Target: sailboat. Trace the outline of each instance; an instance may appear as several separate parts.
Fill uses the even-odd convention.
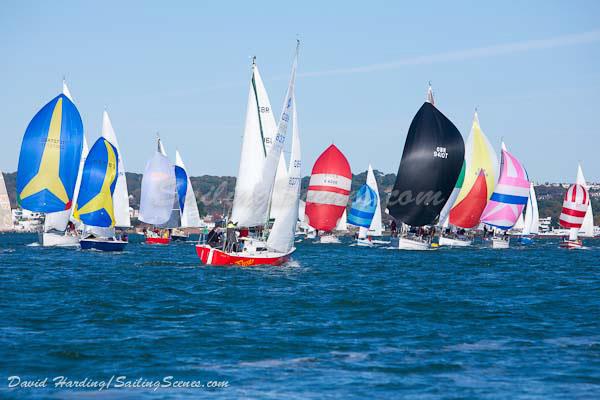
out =
[[[594,237],[594,226],[592,206],[591,199],[588,205],[588,209],[578,235],[582,237]],[[582,169],[581,164],[578,164],[578,168],[576,180],[576,183],[584,187],[589,191],[589,187],[586,182]]]
[[[39,235],[39,241],[42,246],[53,246],[70,247],[79,245],[79,238],[76,229],[66,229],[70,221],[74,221],[78,226],[79,222],[72,218],[73,209],[71,206],[69,209],[50,213],[46,213],[44,221],[44,229]],[[88,152],[88,146],[85,134],[83,134],[83,143],[77,177],[72,204],[75,204],[79,190],[84,163]],[[62,87],[62,92],[70,101],[74,103],[71,93],[65,80],[63,78]]]
[[[529,195],[525,212],[525,215],[523,223],[523,228],[521,236],[519,239],[519,243],[526,245],[533,244],[533,240],[532,236],[538,235],[539,231],[539,214],[538,207],[534,185],[533,183],[530,183]]]
[[[373,218],[369,227],[359,229],[359,238],[368,236],[373,237],[381,237],[383,233],[381,201],[379,194],[379,190],[373,169],[370,163],[368,166],[366,184],[374,191],[377,196],[376,209]],[[374,238],[373,243],[389,243],[387,242],[375,239]]]
[[[0,171],[0,232],[5,231],[9,231],[14,229],[14,227],[10,202],[3,174]]]
[[[160,138],[157,138],[157,150],[147,164],[142,178],[139,216],[139,220],[155,227],[167,224],[172,217],[174,205],[176,200],[176,180],[174,167],[168,159]],[[167,244],[171,241],[167,233],[161,235],[158,230],[151,229],[146,231],[146,237],[145,242],[148,244]]]
[[[176,150],[176,156],[175,171],[177,191],[177,199],[180,215],[180,221],[179,228],[196,228],[202,225],[200,218],[196,199],[190,179],[179,151]],[[188,236],[185,232],[175,228],[170,235],[173,240],[187,240]]]
[[[529,197],[529,193],[530,183],[527,178],[527,173],[520,163],[512,154],[508,152],[503,142],[502,145],[500,176],[495,189],[481,216],[481,222],[504,232],[504,236],[499,236],[495,234],[492,240],[492,248],[501,249],[505,249],[509,247],[509,239],[507,231],[512,228],[522,213]]]
[[[84,236],[80,241],[82,250],[93,249],[104,251],[122,251],[128,242],[118,239],[114,235],[115,213],[113,198],[118,176],[118,150],[106,139],[101,137],[93,145],[86,159],[82,176],[78,197],[74,209],[74,217],[85,224]]]
[[[70,215],[80,168],[84,138],[81,117],[75,105],[66,93],[61,93],[44,106],[32,119],[25,132],[20,151],[16,187],[18,204],[25,210],[46,213],[52,220],[52,213],[60,213],[60,218],[53,219],[52,224],[48,222],[44,231],[39,237],[42,245],[76,246],[80,244],[76,236],[65,236],[65,231]]]
[[[455,227],[465,229],[471,229],[479,227],[481,216],[494,190],[498,177],[498,160],[495,152],[480,126],[477,110],[474,115],[471,132],[466,142],[465,147],[464,172],[461,172],[460,189],[456,198],[450,209],[448,222]]]
[[[373,221],[377,209],[377,205],[379,198],[376,192],[367,184],[360,187],[348,215],[348,223],[355,226],[359,227],[360,232],[357,238],[357,245],[364,246],[373,246],[370,236],[366,235]],[[361,238],[361,232],[363,236]]]
[[[431,239],[421,235],[411,235],[406,226],[418,227],[421,231],[423,226],[432,224],[438,217],[453,190],[463,164],[465,147],[461,134],[452,122],[441,113],[430,101],[426,101],[417,112],[410,125],[400,163],[395,184],[387,206],[391,216],[401,223],[403,228],[400,236],[391,238],[392,247],[405,250],[426,250],[431,248]]]
[[[333,143],[317,158],[312,170],[308,188],[305,211],[308,224],[320,233],[320,243],[339,243],[339,239],[334,235],[333,231],[344,216],[350,193],[352,177],[350,166],[345,156]]]
[[[282,208],[276,218],[265,242],[245,241],[242,249],[230,242],[226,252],[227,243],[221,248],[202,243],[196,245],[196,252],[203,263],[210,265],[235,265],[239,266],[264,265],[279,265],[287,261],[295,250],[293,246],[298,214],[301,172],[300,146],[294,92],[299,45],[298,41],[290,79],[275,137],[268,149],[262,136],[261,104],[257,91],[257,67],[253,61],[253,73],[240,166],[231,220],[243,227],[254,227],[266,224],[278,167],[287,133],[288,121],[292,119],[292,153],[287,171],[288,181],[282,196],[287,206]]]
[[[456,229],[455,231],[450,227],[449,216],[451,210],[463,186],[465,173],[465,163],[463,162],[462,168],[454,188],[449,198],[441,212],[438,221],[438,226],[441,228],[438,240],[438,246],[461,247],[467,247],[471,246],[473,242],[472,237],[468,236],[466,230],[462,228]]]
[[[579,230],[583,224],[589,205],[590,200],[588,192],[584,185],[574,184],[569,187],[564,197],[562,210],[559,218],[559,222],[562,227],[569,229],[569,236],[561,242],[560,247],[570,249],[579,249],[583,247],[583,243],[578,237]]]
[[[117,165],[117,177],[116,184],[113,195],[114,220],[114,229],[127,229],[131,227],[129,200],[129,196],[126,178],[126,171],[123,159],[123,154],[120,149],[116,134],[108,113],[105,109],[103,113],[102,128],[102,136],[114,146],[117,151],[118,158]]]

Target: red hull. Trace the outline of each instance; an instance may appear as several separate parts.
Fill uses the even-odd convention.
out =
[[[148,237],[145,239],[145,243],[148,244],[155,244],[166,245],[170,243],[170,239],[168,238],[156,238]]]
[[[272,257],[262,256],[244,256],[231,254],[218,249],[212,248],[206,245],[196,245],[196,251],[202,263],[207,265],[228,266],[239,266],[244,267],[258,265],[280,265],[286,262],[293,251],[293,250],[286,254]]]

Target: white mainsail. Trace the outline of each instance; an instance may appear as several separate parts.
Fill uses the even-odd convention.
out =
[[[0,231],[13,229],[13,225],[12,214],[9,197],[7,191],[3,174],[4,173],[0,172]]]
[[[538,234],[539,230],[539,214],[536,196],[533,183],[531,183],[530,188],[528,201],[525,213],[523,235],[533,235]]]
[[[120,227],[127,228],[131,226],[131,223],[129,211],[129,197],[126,179],[126,172],[120,147],[119,146],[117,138],[107,111],[103,111],[102,132],[102,136],[112,144],[117,149],[118,155],[118,175],[114,192],[113,199],[115,223],[115,227]]]
[[[592,206],[590,197],[590,202],[582,225],[579,231],[579,236],[588,237],[594,237],[594,227]],[[577,174],[576,183],[584,186],[589,194],[589,187],[586,182],[585,178],[582,171],[581,165],[579,163]]]
[[[335,229],[335,231],[342,232],[346,232],[348,231],[347,220],[347,210],[344,210],[343,214],[337,222]]]
[[[199,212],[195,196],[191,182],[180,153],[176,149],[176,161],[175,165],[183,169],[187,179],[187,189],[185,194],[184,205],[181,215],[181,228],[195,227],[199,227],[203,225],[200,219]]]
[[[299,196],[300,194],[301,172],[301,152],[295,100],[292,92],[292,143],[291,154],[285,191],[282,191],[282,206],[274,223],[267,242],[268,247],[273,250],[286,253],[291,250],[293,246],[296,228],[298,220],[300,204]]]
[[[370,188],[374,190],[377,195],[377,204],[375,213],[372,221],[370,226],[368,230],[368,234],[372,236],[381,236],[383,231],[382,224],[381,200],[379,197],[379,192],[378,187],[372,166],[369,163],[368,169],[366,183]]]
[[[72,217],[73,208],[70,209],[46,214],[44,222],[44,232],[49,232],[54,230],[59,231],[65,231],[68,223],[70,219],[77,225],[81,223]],[[83,145],[78,174],[73,195],[72,204],[76,204],[77,198],[79,191],[84,164],[89,150],[86,138],[84,133],[83,138]],[[74,102],[73,98],[67,85],[65,80],[63,78],[63,94],[73,102]]]
[[[170,218],[175,200],[176,184],[174,167],[163,152],[164,150],[159,138],[157,150],[147,164],[142,178],[139,217],[141,221],[149,224],[156,225],[164,224],[168,222]]]
[[[511,229],[511,231],[523,231],[525,228],[525,220],[523,214],[524,213],[521,213],[518,218],[515,224]],[[528,201],[528,207],[529,205],[529,199]]]
[[[263,225],[267,221],[268,205],[268,196],[266,198],[264,193],[257,193],[257,189],[260,185],[267,155],[275,143],[276,129],[275,121],[269,99],[257,66],[253,61],[252,68],[252,78],[248,97],[245,126],[239,168],[236,183],[231,219],[239,225],[249,227]],[[271,187],[269,187],[267,195],[271,194]]]

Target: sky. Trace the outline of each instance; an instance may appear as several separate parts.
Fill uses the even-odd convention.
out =
[[[588,181],[600,181],[600,125],[595,119],[600,113],[600,1],[507,1],[501,2],[459,1],[396,2],[392,1],[209,2],[121,1],[86,2],[57,0],[52,2],[6,1],[0,12],[0,84],[0,113],[3,143],[0,147],[0,169],[8,173],[16,169],[22,135],[34,114],[60,92],[64,75],[82,117],[88,142],[93,143],[101,133],[102,110],[108,109],[128,172],[141,172],[155,149],[155,136],[158,131],[172,159],[179,148],[190,175],[237,175],[251,69],[251,56],[255,56],[277,117],[287,86],[297,36],[301,39],[296,95],[303,159],[303,174],[308,175],[317,156],[333,142],[347,157],[355,174],[366,170],[368,164],[385,173],[397,171],[410,122],[425,98],[428,81],[433,85],[438,109],[454,122],[466,140],[477,107],[482,129],[498,151],[502,140],[527,169],[533,181],[574,181],[579,160]]]

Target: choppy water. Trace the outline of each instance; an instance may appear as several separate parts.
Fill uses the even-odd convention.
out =
[[[293,261],[286,267],[226,268],[200,266],[190,242],[160,248],[133,243],[123,255],[25,246],[36,239],[34,235],[0,235],[0,397],[5,398],[133,398],[340,398],[494,398],[600,398],[600,240],[587,251],[558,250],[556,241],[546,241],[531,248],[496,251],[489,249],[446,249],[428,252],[405,252],[334,245],[300,244]],[[112,375],[157,380],[170,375],[180,381],[229,381],[227,389],[114,389],[71,392],[53,389],[51,380],[46,389],[8,389],[7,377],[14,375],[27,379],[62,376],[72,379],[109,380]]]

